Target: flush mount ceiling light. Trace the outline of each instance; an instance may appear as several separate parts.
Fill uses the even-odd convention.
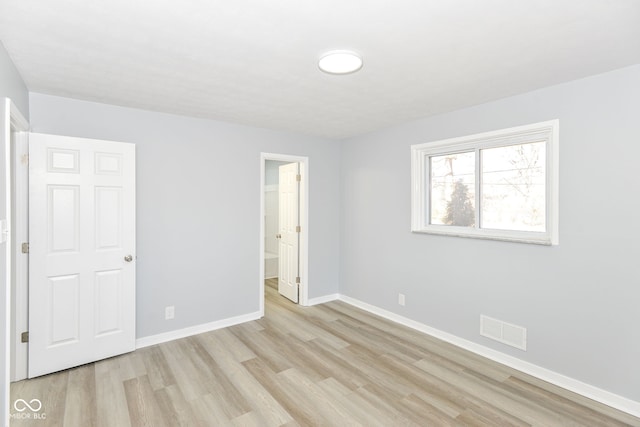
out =
[[[337,50],[333,51],[330,51],[322,55],[319,60],[318,67],[324,72],[331,74],[349,74],[357,71],[363,66],[363,61],[360,55],[352,51],[344,50]]]

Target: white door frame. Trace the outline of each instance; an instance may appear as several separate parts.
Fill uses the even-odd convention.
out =
[[[2,113],[0,119],[0,149],[4,150],[5,156],[4,173],[6,197],[6,218],[8,231],[6,245],[6,260],[0,260],[0,262],[5,261],[6,272],[5,301],[5,344],[6,354],[3,368],[6,381],[2,386],[5,398],[0,404],[0,423],[8,425],[10,409],[10,379],[12,375],[11,369],[12,345],[12,321],[14,314],[12,307],[13,296],[11,290],[11,283],[13,275],[14,254],[12,249],[15,238],[12,226],[13,194],[13,182],[12,173],[13,165],[11,137],[12,132],[28,131],[29,124],[13,102],[8,98],[2,98],[0,109]]]
[[[17,132],[12,148],[13,168],[12,176],[14,180],[12,187],[13,219],[12,233],[13,243],[12,253],[14,257],[12,264],[13,271],[12,300],[12,307],[11,366],[11,382],[17,381],[27,378],[28,368],[28,343],[21,343],[21,333],[28,330],[28,283],[29,255],[22,252],[21,244],[28,241],[28,204],[29,192],[28,181],[29,177],[28,156],[29,150],[28,131]]]
[[[259,261],[259,309],[261,317],[264,317],[265,305],[264,273],[265,265],[264,261],[265,257],[264,245],[265,239],[265,226],[264,222],[265,214],[265,180],[266,160],[290,162],[292,163],[296,162],[300,164],[301,183],[299,205],[300,203],[300,224],[301,228],[299,249],[300,253],[299,261],[300,263],[300,295],[299,304],[303,306],[308,306],[309,294],[308,265],[309,207],[309,158],[305,156],[299,156],[282,154],[266,153],[262,152],[260,155],[260,215],[259,252],[260,256]]]

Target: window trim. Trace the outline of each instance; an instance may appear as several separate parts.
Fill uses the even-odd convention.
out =
[[[546,245],[558,245],[559,195],[559,119],[460,137],[412,145],[411,150],[411,183],[412,187],[411,232],[485,239]],[[481,198],[480,150],[527,143],[541,141],[546,142],[545,153],[545,218],[546,232],[489,229],[479,228],[481,207],[479,202]],[[429,211],[430,190],[429,177],[429,157],[470,151],[474,151],[476,156],[475,202],[476,220],[474,227],[469,227],[429,224],[426,219]]]

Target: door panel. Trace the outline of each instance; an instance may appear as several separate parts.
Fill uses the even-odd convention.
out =
[[[47,342],[50,347],[77,342],[79,337],[79,306],[78,302],[79,292],[79,275],[69,275],[67,276],[50,277],[48,285],[47,308],[45,318],[50,319],[49,324]]]
[[[77,253],[79,249],[79,241],[78,237],[79,229],[79,202],[80,190],[79,186],[60,186],[52,185],[48,187],[47,204],[47,213],[49,237],[48,241],[50,254],[69,252]]]
[[[29,145],[30,159],[29,219],[30,237],[29,325],[29,377],[38,376],[135,350],[135,262],[125,262],[125,255],[135,255],[135,147],[130,144],[30,133]]]
[[[299,295],[298,290],[298,284],[296,280],[299,275],[299,234],[297,230],[299,223],[299,183],[297,179],[299,168],[299,163],[292,163],[279,167],[279,233],[280,237],[279,248],[279,276],[278,287],[279,293],[297,303]]]
[[[122,272],[119,270],[105,271],[96,272],[95,279],[96,305],[95,309],[96,331],[96,338],[106,334],[122,332],[121,317],[118,315],[119,309],[122,305]]]
[[[96,209],[96,250],[105,250],[121,248],[121,219],[120,214],[122,209],[121,198],[122,189],[113,187],[98,187],[95,189]]]

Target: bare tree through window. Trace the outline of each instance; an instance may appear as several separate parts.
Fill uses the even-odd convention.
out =
[[[559,133],[559,120],[543,122],[448,139],[412,145],[411,181],[412,187],[411,226],[413,232],[549,245],[558,245]]]
[[[431,210],[429,220],[431,224],[466,226],[473,226],[475,221],[475,152],[465,152],[431,157],[431,204]]]
[[[481,150],[482,171],[481,176],[482,183],[481,222],[483,228],[489,228],[511,230],[544,231],[545,227],[545,146],[544,142],[529,143]]]

